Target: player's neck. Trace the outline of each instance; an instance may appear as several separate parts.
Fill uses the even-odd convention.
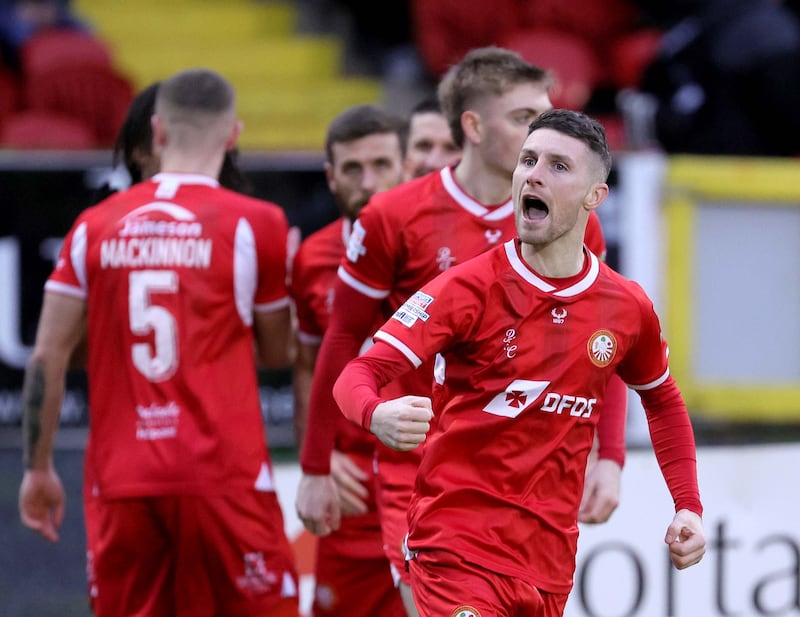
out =
[[[553,279],[567,278],[577,275],[583,269],[585,257],[582,241],[567,237],[562,237],[557,240],[547,244],[539,245],[521,243],[520,250],[523,260],[537,273],[543,277]]]
[[[224,153],[220,155],[200,154],[194,154],[172,153],[164,152],[161,156],[161,171],[164,172],[201,174],[212,178],[217,179],[221,170]]]
[[[479,203],[486,205],[498,205],[504,203],[510,198],[511,190],[511,179],[509,175],[500,173],[495,169],[489,169],[476,156],[466,153],[454,170],[455,180],[464,191]]]

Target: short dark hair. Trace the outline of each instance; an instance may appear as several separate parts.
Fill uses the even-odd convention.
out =
[[[163,81],[158,89],[156,100],[156,108],[160,109],[163,104],[182,112],[220,113],[233,109],[235,101],[235,93],[233,87],[221,74],[208,69],[198,68],[184,70]]]
[[[432,96],[424,98],[416,103],[412,108],[409,114],[409,118],[415,115],[425,113],[435,113],[442,114],[442,109],[437,97]]]
[[[603,125],[594,119],[580,112],[563,109],[554,109],[543,113],[530,124],[528,134],[538,129],[547,128],[554,130],[579,140],[586,144],[591,151],[598,155],[602,163],[605,175],[602,181],[606,180],[612,166],[612,158]]]
[[[335,117],[331,122],[327,131],[325,143],[325,151],[328,162],[333,163],[333,145],[337,143],[348,143],[375,134],[395,133],[400,141],[401,152],[405,152],[406,133],[404,119],[372,104],[363,104],[350,107]]]
[[[156,98],[162,82],[155,82],[137,94],[130,106],[116,139],[113,152],[112,164],[115,168],[122,161],[131,177],[131,185],[144,180],[142,170],[134,155],[137,150],[152,154],[153,138],[151,119],[155,111]],[[238,165],[238,149],[234,149],[226,152],[219,176],[219,182],[223,187],[244,193],[252,193],[252,185]]]
[[[461,115],[478,99],[487,95],[500,96],[516,85],[526,83],[541,84],[543,88],[549,89],[553,79],[549,72],[525,61],[520,54],[514,51],[493,46],[470,50],[460,62],[449,69],[440,82],[437,89],[438,97],[442,110],[450,126],[454,141],[461,148],[464,144],[464,135],[461,123]]]

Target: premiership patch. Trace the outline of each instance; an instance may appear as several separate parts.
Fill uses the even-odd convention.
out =
[[[470,606],[465,606],[458,607],[451,615],[451,617],[481,617],[480,612],[476,609]]]
[[[590,359],[596,366],[605,367],[611,363],[617,352],[617,343],[613,334],[606,330],[599,330],[590,337],[587,343],[587,351]]]
[[[412,327],[418,320],[427,321],[431,316],[425,311],[434,300],[434,297],[418,291],[403,304],[394,314],[392,318],[400,322],[407,327]]]

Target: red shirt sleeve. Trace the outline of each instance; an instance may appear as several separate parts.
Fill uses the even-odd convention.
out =
[[[310,397],[306,432],[301,453],[301,466],[305,474],[326,475],[330,473],[330,459],[340,412],[332,393],[334,383],[348,361],[357,357],[363,342],[372,333],[381,301],[364,295],[338,279],[335,285],[334,305],[328,328],[324,336],[316,364]]]
[[[656,457],[675,505],[675,510],[688,509],[702,516],[703,509],[700,498],[696,472],[696,450],[693,429],[681,394],[673,378],[669,376],[659,387],[639,392],[647,415],[651,437]]]
[[[332,393],[342,412],[348,419],[360,425],[366,430],[370,430],[372,415],[377,405],[385,400],[378,394],[381,387],[387,383],[413,367],[407,358],[395,348],[379,340],[367,353],[348,363],[336,382]]]
[[[603,409],[600,415],[597,428],[599,444],[598,458],[603,459],[609,459],[618,463],[620,467],[624,466],[626,452],[625,443],[625,433],[627,410],[627,387],[619,376],[614,375],[608,385],[605,397]]]

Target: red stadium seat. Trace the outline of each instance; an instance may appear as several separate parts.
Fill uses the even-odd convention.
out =
[[[8,116],[0,129],[0,148],[27,149],[78,150],[95,148],[96,144],[92,130],[79,120],[63,115],[41,111],[23,111]]]
[[[499,46],[519,52],[526,61],[553,72],[556,82],[551,92],[551,99],[555,107],[577,110],[583,110],[597,85],[602,73],[599,61],[590,46],[580,38],[574,35],[556,30],[542,29],[521,29],[510,33],[499,42]]]
[[[25,42],[20,51],[21,66],[23,75],[27,76],[69,67],[86,66],[112,67],[111,53],[105,43],[91,34],[69,28],[52,28],[38,32]]]
[[[92,129],[97,144],[101,147],[108,147],[112,146],[134,96],[133,85],[110,67],[92,66],[65,67],[28,76],[25,85],[25,99],[28,108],[64,114],[82,121]]]
[[[17,79],[14,74],[0,66],[0,125],[2,125],[4,118],[19,108],[21,96],[20,93],[20,86]]]
[[[620,36],[611,44],[609,53],[611,78],[618,89],[629,88],[638,89],[643,72],[654,59],[658,53],[663,34],[660,30],[648,28]]]

